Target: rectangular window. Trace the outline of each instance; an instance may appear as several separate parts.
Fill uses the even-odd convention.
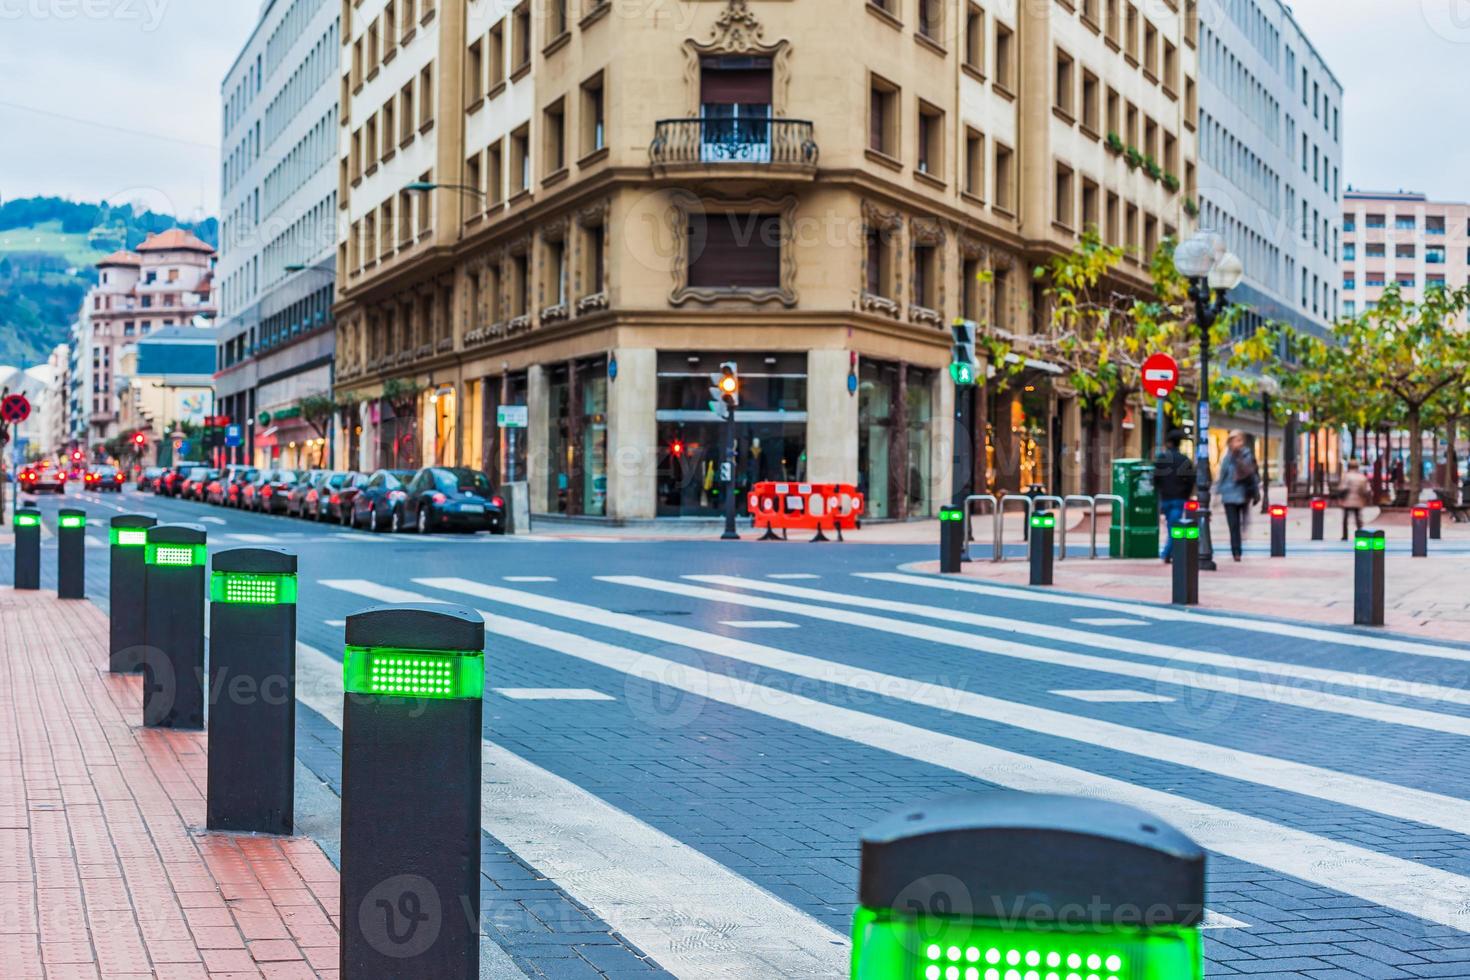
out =
[[[889,82],[873,77],[870,88],[869,148],[892,157],[897,155],[898,137],[898,89]]]
[[[373,114],[366,123],[363,149],[365,156],[365,171],[371,171],[378,163],[380,157],[377,114]]]
[[[585,226],[583,230],[583,295],[594,295],[602,292],[604,288],[605,272],[605,258],[604,227],[600,224]]]
[[[1054,180],[1054,220],[1059,224],[1073,229],[1075,217],[1074,186],[1074,176],[1072,168],[1058,161],[1055,165]]]
[[[886,297],[890,296],[889,285],[891,278],[891,247],[884,232],[870,227],[865,231],[865,291],[872,296]]]
[[[415,195],[408,191],[399,191],[397,212],[398,218],[399,248],[404,248],[412,243],[414,234],[412,219]],[[418,205],[423,208],[423,203]]]
[[[918,8],[919,18],[918,30],[920,34],[930,39],[939,40],[943,32],[943,0],[919,0]]]
[[[466,106],[472,106],[484,99],[485,87],[484,43],[483,39],[479,39],[469,45],[465,67],[466,89]]]
[[[487,201],[490,206],[497,206],[504,201],[504,180],[502,142],[498,140],[485,151],[485,170],[487,186]]]
[[[1115,48],[1121,46],[1122,29],[1120,9],[1121,0],[1106,0],[1106,9],[1104,29],[1106,38],[1111,42]]]
[[[1137,7],[1130,3],[1126,7],[1124,31],[1124,49],[1127,57],[1132,60],[1134,64],[1138,64],[1139,24],[1139,15]]]
[[[379,245],[380,255],[385,259],[393,254],[396,244],[394,218],[394,204],[391,198],[380,206],[380,240]]]
[[[1015,187],[1014,154],[1011,148],[993,140],[994,152],[994,207],[1011,214],[1015,214]]]
[[[1108,136],[1117,135],[1121,140],[1123,136],[1122,100],[1117,90],[1109,87],[1107,91],[1106,109],[1107,117],[1106,123]]]
[[[546,289],[545,293],[548,305],[557,306],[566,303],[565,243],[561,241],[547,241],[545,245],[545,267],[543,271]]]
[[[981,315],[980,297],[982,284],[979,280],[981,272],[981,263],[979,259],[965,259],[962,264],[961,273],[962,277],[959,292],[961,317],[972,322],[978,322]]]
[[[1445,216],[1426,216],[1425,221],[1425,234],[1430,235],[1443,236],[1446,230]]]
[[[1093,229],[1101,233],[1100,196],[1100,189],[1096,182],[1084,178],[1082,182],[1081,197],[1081,224],[1083,230]]]
[[[920,101],[918,108],[918,158],[917,167],[919,172],[938,177],[943,177],[943,135],[944,131],[943,114],[938,109]]]
[[[964,44],[964,64],[980,73],[984,73],[985,16],[983,10],[972,4],[968,8],[966,16],[966,26]]]
[[[1099,134],[1101,125],[1099,92],[1100,86],[1099,79],[1090,72],[1084,71],[1082,77],[1082,87],[1081,122],[1083,127],[1094,134]]]
[[[1176,46],[1167,40],[1163,40],[1162,83],[1171,92],[1178,92],[1179,77],[1178,72],[1178,52]]]
[[[527,315],[530,310],[530,264],[529,253],[521,252],[512,256],[511,263],[513,280],[511,284],[512,290],[512,302],[511,315],[515,317]]]
[[[1384,229],[1386,225],[1385,215],[1381,214],[1367,214],[1365,224],[1368,229]]]
[[[523,125],[511,135],[511,196],[527,190],[531,185],[529,138],[529,129]]]
[[[423,68],[419,77],[419,116],[421,129],[428,127],[434,120],[435,113],[433,95],[433,66],[431,62]]]
[[[702,242],[703,246],[689,261],[688,285],[693,288],[738,289],[774,289],[780,286],[781,229],[779,215],[739,213],[713,213],[706,215],[690,215],[689,242]]]
[[[582,156],[604,149],[606,136],[605,129],[605,102],[603,77],[600,73],[583,83],[581,88],[582,94],[581,119],[582,127]]]
[[[513,12],[514,34],[514,53],[512,73],[517,73],[529,66],[532,55],[532,16],[529,2],[524,2]]]
[[[929,310],[936,310],[938,305],[936,276],[937,272],[937,248],[932,245],[916,245],[913,249],[913,305]]]
[[[1054,89],[1054,106],[1069,119],[1075,118],[1075,82],[1073,73],[1074,63],[1072,57],[1060,49],[1055,50]]]
[[[1139,242],[1139,211],[1136,205],[1128,204],[1126,208],[1125,237],[1124,245],[1128,252],[1137,258]]]
[[[399,130],[398,137],[401,144],[406,144],[413,138],[415,129],[414,98],[414,82],[411,78],[399,93]]]
[[[493,26],[488,35],[488,46],[486,58],[488,65],[488,90],[493,93],[504,80],[505,76],[505,20],[503,19]]]
[[[977,198],[984,198],[985,160],[984,135],[975,130],[967,128],[966,139],[965,172],[963,191],[967,194]]]
[[[1159,38],[1157,28],[1150,22],[1145,19],[1144,24],[1143,49],[1143,67],[1146,74],[1155,80],[1159,79],[1158,46]]]
[[[466,159],[465,182],[467,186],[478,191],[484,191],[482,154],[477,152]],[[469,213],[478,213],[480,209],[480,203],[483,199],[478,194],[473,195],[467,195],[473,203]]]
[[[1122,244],[1120,218],[1121,202],[1118,194],[1109,191],[1107,195],[1104,236],[1106,243],[1115,246]]]
[[[547,177],[556,174],[565,169],[565,105],[563,100],[559,99],[543,111],[543,163]]]
[[[1398,244],[1395,248],[1395,257],[1399,259],[1413,259],[1416,253],[1414,244]]]
[[[1444,264],[1446,260],[1446,253],[1444,247],[1440,246],[1428,246],[1425,250],[1425,260],[1426,264]]]
[[[994,83],[1005,91],[1015,92],[1014,39],[1014,33],[1009,27],[997,20],[995,22]]]
[[[550,39],[555,39],[568,32],[568,19],[567,0],[549,0],[549,28]]]
[[[429,196],[424,195],[419,198],[417,209],[418,221],[418,232],[421,237],[428,235],[432,228],[432,209]],[[426,183],[433,183],[433,177],[432,170],[421,175],[419,181]]]

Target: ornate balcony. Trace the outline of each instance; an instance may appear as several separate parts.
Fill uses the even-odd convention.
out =
[[[714,175],[733,175],[732,171],[752,171],[767,176],[774,171],[783,171],[811,179],[815,174],[819,152],[813,137],[813,125],[811,121],[779,118],[747,119],[699,117],[658,121],[650,148],[651,164],[656,173],[699,172]]]

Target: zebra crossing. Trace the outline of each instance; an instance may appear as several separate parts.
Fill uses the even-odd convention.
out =
[[[1313,644],[1311,663],[1258,647],[1263,621],[1200,614],[1230,652],[1191,649],[1154,642],[1136,627],[1166,619],[1155,606],[1033,600],[906,574],[811,575],[519,576],[321,579],[343,615],[368,602],[469,603],[487,623],[489,669],[514,675],[495,682],[515,720],[507,733],[487,730],[485,830],[677,976],[841,976],[845,970],[840,884],[792,885],[803,876],[774,862],[730,862],[717,835],[703,838],[662,805],[657,791],[614,798],[606,781],[624,766],[611,745],[598,781],[523,734],[526,727],[582,728],[593,741],[612,726],[640,746],[722,740],[732,727],[810,746],[824,776],[861,775],[897,808],[915,784],[1057,792],[1106,797],[1154,812],[1193,835],[1232,873],[1268,880],[1325,909],[1361,906],[1362,937],[1340,922],[1335,941],[1307,932],[1296,912],[1251,899],[1235,909],[1227,887],[1209,920],[1214,929],[1263,928],[1277,957],[1299,929],[1328,967],[1387,923],[1401,923],[1400,951],[1434,961],[1434,936],[1470,948],[1470,876],[1461,873],[1470,824],[1461,770],[1451,766],[1430,779],[1412,757],[1394,767],[1394,752],[1451,758],[1470,731],[1470,698],[1460,686],[1424,682],[1410,667],[1466,660],[1459,646],[1397,641],[1367,647],[1361,634],[1303,627],[1287,632]],[[748,793],[764,803],[752,825],[776,818],[832,840],[820,850],[855,877],[856,832],[781,775],[791,758],[770,759],[772,785],[798,788],[776,801],[753,780]],[[667,770],[670,780],[724,780],[725,756],[716,750]],[[306,655],[316,680],[302,701],[331,720],[330,656]],[[1201,694],[1226,699],[1235,715],[1227,727],[1191,725],[1191,708]],[[1335,736],[1317,743],[1269,742],[1277,729],[1351,731],[1362,750]],[[1249,945],[1224,944],[1210,955],[1260,973],[1270,964]],[[788,832],[768,850],[794,866],[814,859]],[[649,600],[663,601],[680,622],[648,614]],[[648,708],[649,691],[673,705],[661,714]],[[625,772],[646,779],[642,759]]]

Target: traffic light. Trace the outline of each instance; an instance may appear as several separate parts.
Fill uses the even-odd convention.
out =
[[[80,463],[85,459],[85,454],[82,450],[78,449],[73,451],[71,457],[73,462]]]
[[[137,432],[133,437],[132,441],[134,445],[138,450],[142,450],[145,446],[147,441],[145,434],[141,432]]]
[[[955,385],[970,385],[975,383],[978,369],[975,350],[976,326],[974,322],[966,320],[956,320],[952,326],[953,341],[950,373]]]
[[[711,385],[709,391],[711,398],[709,405],[710,410],[720,418],[726,420],[730,419],[739,404],[739,390],[738,365],[734,362],[725,362],[720,365],[720,372],[710,374]]]

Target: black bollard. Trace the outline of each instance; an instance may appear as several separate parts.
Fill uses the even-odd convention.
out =
[[[295,737],[295,693],[297,557],[281,549],[243,548],[213,555],[210,594],[207,826],[209,830],[287,835],[293,832]]]
[[[1311,541],[1324,541],[1324,532],[1325,514],[1327,503],[1325,499],[1315,497],[1311,502]]]
[[[1200,534],[1199,524],[1187,519],[1179,522],[1170,529],[1173,548],[1172,553],[1172,603],[1178,605],[1199,605],[1199,563],[1198,558]]]
[[[1062,980],[1198,980],[1203,977],[1203,946],[1199,930],[1204,916],[1206,855],[1196,843],[1163,821],[1126,805],[1098,799],[1010,792],[987,792],[933,800],[887,817],[862,835],[858,907],[853,917],[852,980],[977,980]]]
[[[484,622],[476,612],[434,604],[374,607],[346,618],[341,813],[341,975],[359,980],[384,980],[409,976],[453,980],[479,978],[480,812]]]
[[[58,577],[57,595],[62,599],[85,599],[85,554],[86,512],[78,509],[63,508],[58,511],[57,541]]]
[[[1053,584],[1054,576],[1054,543],[1056,516],[1047,512],[1031,515],[1029,523],[1031,532],[1029,545],[1030,573],[1029,584],[1035,586],[1049,586]]]
[[[1412,557],[1428,557],[1428,509],[1424,507],[1414,507],[1411,512],[1412,548],[1411,553]]]
[[[196,524],[162,524],[149,529],[146,549],[143,684],[144,726],[183,729],[204,728],[204,632],[206,529]]]
[[[28,508],[15,511],[13,517],[15,543],[14,566],[14,588],[18,590],[38,590],[40,586],[40,555],[41,515],[38,510]]]
[[[146,546],[148,529],[158,524],[155,515],[125,514],[113,517],[110,522],[110,573],[109,596],[110,646],[109,669],[113,672],[134,672],[141,668],[145,646],[144,625],[145,606]]]
[[[1442,519],[1444,504],[1441,499],[1435,499],[1428,502],[1427,506],[1429,514],[1429,538],[1433,540],[1442,540]]]
[[[965,542],[965,532],[964,509],[942,507],[939,514],[940,528],[940,572],[944,574],[955,574],[961,572]]]
[[[1270,557],[1286,557],[1286,542],[1287,530],[1286,523],[1288,511],[1287,507],[1279,505],[1272,505],[1269,510],[1271,523],[1270,528]]]
[[[1357,530],[1354,542],[1355,552],[1354,625],[1375,626],[1384,626],[1385,604],[1385,583],[1384,578],[1386,539],[1383,531],[1370,529]]]

